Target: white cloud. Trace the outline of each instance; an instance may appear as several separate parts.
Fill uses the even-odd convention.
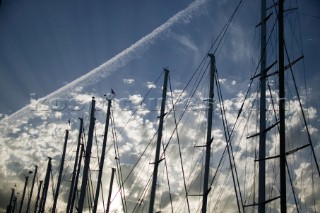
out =
[[[133,84],[135,80],[133,79],[123,79],[123,82],[127,84]]]
[[[222,84],[223,84],[228,80],[224,78],[222,79],[217,80]]]
[[[39,100],[48,99],[52,99],[56,97],[70,93],[81,88],[87,87],[99,81],[103,78],[107,77],[113,72],[117,70],[125,65],[132,59],[136,57],[142,52],[144,52],[156,39],[160,38],[163,33],[169,30],[173,26],[178,23],[180,23],[191,17],[193,13],[198,12],[199,8],[205,4],[208,0],[201,0],[193,2],[184,9],[175,14],[164,23],[158,27],[148,34],[143,37],[138,41],[127,48],[123,51],[116,55],[112,58],[84,75],[76,79],[64,86],[42,98]],[[29,104],[6,118],[7,122],[14,121],[14,120],[28,115]]]
[[[152,88],[156,88],[156,85],[152,82],[147,82],[146,84],[147,88],[151,89]]]
[[[88,127],[91,97],[96,95],[97,106],[95,131],[98,147],[94,144],[92,151],[92,169],[97,168],[97,153],[101,152],[101,144],[104,132],[104,126],[106,107],[104,99],[95,94],[74,94],[72,105],[83,109],[79,111],[73,111],[68,108],[61,111],[34,111],[32,116],[23,119],[14,125],[10,126],[1,125],[1,156],[5,156],[0,166],[2,170],[1,174],[19,183],[20,189],[23,184],[22,178],[15,180],[16,171],[25,168],[32,168],[33,164],[40,163],[43,172],[45,169],[47,156],[52,156],[54,160],[54,170],[57,170],[63,142],[65,129],[70,128],[70,146],[68,145],[68,159],[74,159],[74,153],[78,122],[75,118],[71,119],[71,128],[67,122],[69,115],[84,116],[86,131]],[[125,179],[140,157],[140,162],[136,166],[125,185],[127,198],[130,202],[135,203],[142,193],[146,183],[152,173],[154,157],[155,138],[153,137],[158,128],[158,111],[153,112],[148,109],[146,103],[141,103],[143,96],[137,93],[129,96],[127,100],[131,102],[131,108],[126,108],[119,99],[115,99],[112,104],[113,121],[108,134],[108,150],[104,173],[105,178],[110,174],[110,168],[115,166],[115,156],[112,143],[116,137],[123,173]],[[206,108],[199,108],[203,110],[188,110],[180,122],[178,130],[188,189],[195,193],[201,194],[202,181],[201,169],[203,164],[204,148],[195,148],[194,145],[204,145],[206,130]],[[245,106],[236,126],[232,141],[234,156],[238,172],[241,190],[252,188],[253,180],[255,153],[257,149],[257,138],[247,140],[246,136],[258,133],[257,122],[258,111],[250,110],[256,99],[256,94],[251,94],[247,99]],[[213,203],[210,208],[214,208],[216,204],[221,210],[225,204],[229,212],[236,211],[235,195],[232,184],[232,179],[229,169],[229,163],[227,155],[222,164],[212,190],[208,197]],[[179,155],[179,148],[176,134],[174,134],[167,149],[165,158],[167,162],[168,170],[175,204],[185,205],[184,190]],[[214,126],[212,133],[214,139],[212,145],[211,175],[213,175],[226,144],[219,114],[215,113]],[[235,98],[226,98],[224,103],[230,131],[244,97],[243,92],[238,92]],[[287,113],[288,119],[287,124],[295,134],[300,134],[301,139],[307,138],[298,113],[293,107]],[[174,103],[181,94],[176,106],[176,118],[179,119],[190,93],[177,89],[173,92]],[[278,154],[278,139],[276,128],[268,133],[268,157]],[[166,145],[175,126],[174,117],[172,111],[166,118],[164,123],[163,142]],[[310,174],[310,166],[299,165],[288,156],[288,162],[297,179],[303,174],[302,178]],[[300,201],[310,205],[313,197],[310,186],[302,186],[295,182],[298,192],[303,194]],[[272,164],[267,167],[268,174],[267,181],[269,189],[273,188],[272,196],[278,193],[274,175],[277,171],[273,171]],[[159,163],[159,186],[163,187],[163,191],[167,192],[164,162]],[[190,198],[191,207],[195,212],[201,204],[198,199]],[[310,108],[309,115],[311,122],[318,119],[317,110]],[[312,135],[317,134],[317,126],[310,126]],[[252,194],[247,192],[246,197],[250,203],[253,199]],[[203,100],[203,94],[200,92],[195,94],[196,98]],[[166,112],[171,106],[171,99],[168,97]],[[164,209],[168,208],[167,201],[163,200]],[[114,203],[121,203],[119,195]],[[113,204],[112,209],[118,209],[118,205]],[[290,139],[299,138],[295,135],[291,135]],[[298,142],[292,142],[293,149]],[[148,198],[145,198],[144,204],[148,204]],[[9,179],[7,185],[14,184]],[[314,188],[315,192],[319,193],[318,188]],[[105,192],[108,184],[104,184]],[[268,124],[274,121],[269,119]],[[295,105],[294,100],[290,105]],[[288,206],[292,205],[291,199]],[[114,124],[115,129],[111,130]],[[70,174],[71,168],[67,172]],[[221,193],[221,197],[216,196]]]

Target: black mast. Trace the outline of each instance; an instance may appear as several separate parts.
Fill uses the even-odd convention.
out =
[[[108,105],[106,119],[105,127],[104,132],[103,142],[102,146],[101,157],[99,165],[99,171],[97,183],[96,189],[96,193],[94,199],[93,213],[96,213],[98,204],[98,201],[100,189],[104,163],[106,146],[108,133],[109,122],[111,105],[111,98],[109,98],[108,101]]]
[[[34,212],[35,213],[37,212],[38,204],[40,196],[42,184],[43,181],[39,181],[38,191],[36,199],[35,207]]]
[[[14,190],[15,192],[14,188],[11,189],[12,191],[10,199],[9,204],[7,207],[6,213],[11,213],[12,211],[12,204],[14,196]]]
[[[114,174],[116,170],[115,168],[112,168],[111,180],[110,181],[109,191],[107,204],[107,208],[106,213],[109,213],[110,206],[110,202],[112,193],[112,188],[113,184]]]
[[[213,54],[208,54],[210,58],[211,62],[210,67],[210,86],[209,91],[208,106],[207,127],[206,149],[205,160],[205,167],[204,176],[203,191],[202,212],[202,213],[206,213],[207,211],[207,199],[209,191],[210,191],[209,186],[209,171],[210,163],[211,145],[213,138],[211,137],[212,125],[213,106],[214,90],[214,82],[215,62],[215,58]]]
[[[70,211],[70,207],[72,202],[73,192],[75,189],[76,191],[75,184],[75,180],[77,168],[79,153],[81,141],[82,132],[83,128],[83,119],[81,118],[79,118],[80,122],[79,132],[78,137],[78,141],[76,150],[76,154],[74,166],[72,175],[72,179],[70,187],[69,198],[68,196],[67,211],[65,212],[69,213]],[[72,210],[71,211],[72,213]]]
[[[61,181],[63,169],[64,166],[65,156],[67,144],[69,131],[67,130],[66,129],[65,139],[61,161],[59,173],[57,185],[55,194],[54,199],[54,201],[52,211],[54,213],[56,211],[56,207],[59,194],[59,192]]]
[[[32,184],[31,190],[29,198],[27,207],[26,212],[27,213],[29,212],[30,206],[31,201],[34,187],[36,177],[37,173],[37,170],[38,168],[35,164],[35,170],[33,179]]]
[[[84,202],[85,201],[86,189],[88,181],[89,172],[89,168],[91,157],[91,153],[93,138],[94,129],[95,121],[94,115],[95,113],[95,101],[93,96],[92,101],[91,108],[90,123],[89,127],[88,138],[85,156],[85,163],[83,171],[83,175],[81,188],[79,201],[78,204],[78,210],[79,212],[83,212]]]
[[[46,174],[43,188],[42,195],[40,200],[39,211],[37,212],[42,213],[45,211],[45,207],[47,195],[50,179],[51,165],[52,167],[51,163],[51,159],[52,158],[48,157],[48,162]]]
[[[80,156],[79,160],[78,165],[76,176],[73,192],[73,193],[70,206],[70,213],[74,212],[73,211],[73,208],[76,195],[77,191],[78,183],[80,172],[81,164],[84,151],[84,146],[85,145],[81,144]]]
[[[281,213],[286,213],[286,163],[285,165],[286,160],[285,151],[286,153],[285,142],[285,90],[284,67],[284,34],[283,11],[283,6],[284,2],[283,0],[279,0],[278,5],[279,5],[278,24],[279,46],[279,102],[279,110],[280,128],[279,126],[280,134],[280,189],[280,197]]]
[[[164,114],[166,98],[167,85],[169,70],[165,69],[164,68],[165,73],[164,78],[163,88],[162,95],[161,109],[160,110],[159,121],[158,134],[157,139],[156,152],[154,164],[154,168],[152,180],[152,184],[150,200],[149,209],[149,213],[153,213],[156,189],[157,176],[158,172],[158,168],[160,161],[160,148],[162,136],[163,120],[165,113]]]
[[[260,76],[261,74],[260,83],[260,109],[259,142],[259,186],[258,191],[259,189],[258,196],[258,213],[265,213],[265,177],[266,163],[265,159],[266,151],[266,131],[265,133],[266,125],[266,20],[266,0],[261,0],[261,45],[260,47],[261,55]]]
[[[29,176],[25,176],[25,183],[23,192],[20,205],[19,212],[20,213],[21,213],[23,205],[25,195],[26,189],[28,182],[28,180]]]

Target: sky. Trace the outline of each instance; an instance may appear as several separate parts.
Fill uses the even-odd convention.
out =
[[[181,121],[178,131],[184,163],[189,194],[201,194],[203,155],[203,148],[194,149],[194,145],[203,144],[205,139],[206,117],[205,105],[202,100],[207,97],[208,77],[200,78],[210,61],[206,56],[211,45],[216,48],[216,40],[239,2],[235,0],[160,0],[76,1],[3,1],[0,7],[0,115],[1,119],[0,208],[4,209],[8,203],[11,190],[15,185],[21,199],[24,177],[35,165],[39,166],[39,180],[44,178],[47,157],[53,157],[53,175],[56,183],[59,162],[62,152],[65,129],[70,130],[65,169],[58,209],[64,212],[76,144],[79,118],[83,116],[87,132],[90,102],[93,95],[97,102],[96,119],[96,144],[93,149],[94,156],[91,163],[91,169],[97,168],[97,153],[101,150],[106,108],[104,95],[108,95],[112,87],[116,94],[113,102],[114,134],[108,133],[108,150],[104,168],[103,191],[105,199],[109,186],[111,168],[116,166],[115,157],[120,158],[123,178],[130,174],[125,184],[128,211],[132,212],[139,198],[144,198],[137,212],[148,211],[148,192],[143,192],[153,169],[152,164],[155,146],[154,135],[157,131],[160,101],[163,78],[163,68],[170,69],[170,84],[172,91],[168,91],[167,109],[172,108],[172,100],[176,102],[177,119],[191,96],[191,107]],[[258,115],[254,109],[257,105],[258,78],[249,86],[251,77],[259,65],[259,24],[260,9],[259,2],[244,0],[215,53],[217,70],[226,109],[229,129],[235,122],[234,144],[235,160],[242,185],[241,190],[246,203],[251,202],[256,195],[252,193],[254,166],[254,156],[257,149],[257,139],[247,141],[246,136],[256,133]],[[295,1],[286,1],[286,8],[299,8],[286,13],[286,41],[291,62],[303,54],[304,59],[296,64],[293,71],[295,75],[316,153],[319,160],[319,79],[317,62],[320,58],[320,2],[315,0]],[[298,193],[299,208],[303,211],[320,211],[320,202],[313,199],[320,194],[320,185],[309,147],[287,158],[292,176],[296,178],[295,189]],[[175,114],[171,111],[166,118],[163,137],[164,145],[171,141],[166,152],[166,162],[175,212],[188,212],[182,180],[177,135],[172,133],[175,126]],[[306,143],[307,138],[298,101],[290,71],[287,71],[287,126],[288,151]],[[210,196],[210,211],[236,211],[235,196],[227,157],[225,157],[217,180],[213,181],[214,191]],[[216,103],[214,117],[215,123],[212,131],[214,138],[210,175],[212,179],[225,146],[224,134],[218,107]],[[171,209],[164,162],[160,167],[156,207],[168,213]],[[276,30],[272,31],[276,10],[269,9],[273,13],[268,24],[269,39],[268,64],[272,64],[277,56]],[[267,179],[268,197],[277,196],[279,184],[276,179],[278,169],[275,160],[267,164],[270,174]],[[272,112],[271,100],[277,97],[277,81],[275,75],[268,79],[272,90],[268,96],[269,109],[267,126],[276,122]],[[275,129],[268,137],[268,154],[273,155],[278,153],[277,143],[279,135]],[[122,212],[120,196],[117,192],[120,186],[115,183],[111,211]],[[190,197],[191,212],[199,212],[200,197]],[[249,88],[251,88],[245,106],[249,109],[244,111],[235,124],[239,109]],[[293,194],[288,193],[288,208],[294,209]],[[120,154],[115,156],[112,142],[116,139]],[[267,206],[272,211],[277,211],[278,201]],[[98,209],[102,212],[103,206],[101,201]],[[197,78],[192,78],[198,67]],[[48,202],[47,208],[51,209],[52,203]],[[300,183],[307,177],[307,184]],[[93,171],[93,180],[97,174]]]

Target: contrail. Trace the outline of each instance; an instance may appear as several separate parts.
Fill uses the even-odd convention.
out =
[[[182,20],[186,19],[200,8],[200,7],[209,0],[197,0],[192,3],[186,8],[180,11],[174,15],[163,24],[141,39],[129,47],[106,62],[97,67],[86,74],[78,78],[64,86],[42,98],[37,101],[41,101],[56,97],[61,94],[72,91],[73,89],[81,87],[89,86],[97,82],[102,78],[109,76],[112,72],[125,65],[132,59],[136,56],[136,54],[139,50],[141,51],[146,50],[148,46],[164,32],[174,25]],[[12,114],[4,118],[0,122],[8,122],[11,120],[15,120],[25,115],[31,108],[30,104]]]

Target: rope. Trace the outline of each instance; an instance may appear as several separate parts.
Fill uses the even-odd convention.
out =
[[[287,160],[285,161],[288,174],[290,182],[290,183],[292,190],[293,194],[296,207],[297,212],[300,213],[298,206],[297,198],[296,195],[292,181],[292,179],[289,169],[288,165]]]
[[[237,203],[239,213],[240,212],[241,212],[240,208],[238,195],[237,188],[235,180],[235,175],[236,177],[237,183],[238,185],[241,202],[241,206],[244,212],[244,210],[242,198],[238,177],[236,171],[234,175],[233,167],[233,163],[235,168],[235,163],[236,162],[232,162],[232,158],[234,160],[233,149],[232,151],[231,143],[228,143],[229,140],[228,135],[230,135],[227,124],[225,112],[225,109],[221,92],[220,83],[219,83],[217,70],[215,68],[215,74],[216,78],[215,78],[217,90],[218,90],[218,94],[220,106],[220,109],[222,117],[222,121],[225,135],[225,139],[227,143],[227,148],[229,159],[230,164],[230,168],[232,176]],[[230,146],[230,150],[229,148]]]
[[[169,196],[171,208],[172,213],[173,213],[173,208],[172,201],[171,190],[169,178],[168,173],[167,161],[166,159],[165,152],[164,155],[165,169],[167,180],[168,188],[169,192]],[[162,140],[162,146],[164,150],[164,144]]]
[[[111,119],[112,127],[112,131],[115,153],[116,163],[118,175],[120,190],[122,191],[120,191],[123,207],[124,212],[127,212],[127,206],[125,192],[124,187],[124,183],[122,175],[122,170],[120,162],[120,156],[118,148],[117,139],[117,137],[115,129],[115,123],[114,119],[113,112],[111,112]]]
[[[298,89],[297,88],[295,77],[293,73],[292,67],[290,67],[290,71],[294,84],[294,86],[298,100],[301,111],[302,117],[303,117],[303,121],[305,126],[308,138],[308,141],[310,145],[314,159],[316,166],[319,177],[320,177],[320,171],[316,155],[314,149],[314,148],[311,137],[308,125],[307,123],[305,114],[303,109],[301,100]],[[287,49],[286,44],[284,44],[286,54],[288,62],[290,63],[290,59],[288,54],[288,50]]]
[[[182,157],[180,141],[179,136],[178,130],[177,129],[176,134],[178,145],[179,155],[181,168],[183,177],[183,181],[184,185],[185,195],[187,203],[188,211],[190,213],[190,206],[188,198],[187,188],[186,184],[185,175],[183,164],[183,160]],[[177,126],[178,125],[177,123],[175,109],[173,101],[173,95],[171,81],[170,74],[169,76],[169,86],[171,94],[172,100],[171,98],[172,102],[173,116],[174,116],[175,128],[178,129]]]

